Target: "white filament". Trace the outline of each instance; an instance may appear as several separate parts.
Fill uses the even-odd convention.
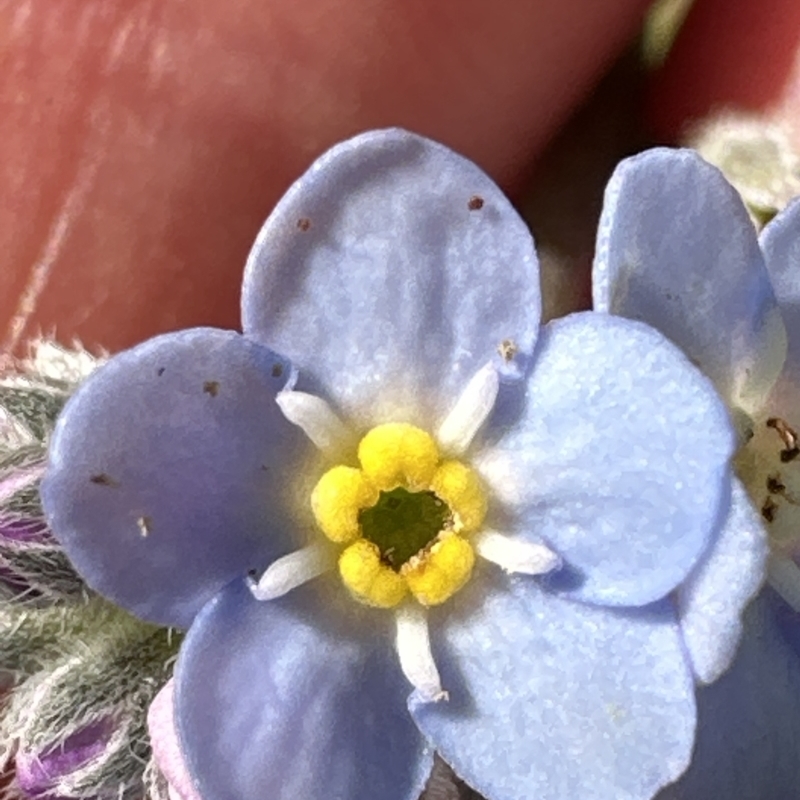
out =
[[[326,572],[334,566],[335,559],[326,545],[321,543],[315,543],[281,557],[271,564],[258,581],[251,584],[251,591],[255,599],[262,601],[273,600]]]
[[[499,389],[499,376],[494,366],[490,363],[481,368],[470,380],[450,412],[441,425],[437,437],[442,449],[453,455],[460,455],[467,450],[476,434],[493,410]]]
[[[316,447],[328,456],[335,456],[345,446],[349,437],[349,432],[344,424],[324,400],[316,396],[302,392],[289,390],[278,393],[276,401],[284,416],[291,422],[301,428]]]
[[[448,693],[442,689],[440,677],[431,652],[426,610],[421,606],[413,602],[402,607],[396,612],[396,646],[402,671],[411,684],[415,687],[421,699],[428,702],[436,702],[448,699]]]
[[[474,537],[473,543],[478,554],[510,573],[519,573],[532,575],[545,574],[561,566],[562,561],[559,556],[543,544],[530,542],[511,537],[492,530],[485,530]]]
[[[787,603],[795,612],[800,612],[800,570],[793,560],[773,553],[769,556],[768,567],[768,582],[772,587]]]

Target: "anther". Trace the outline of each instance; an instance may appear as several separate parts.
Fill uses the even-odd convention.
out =
[[[772,417],[766,420],[766,426],[775,429],[786,447],[780,452],[780,458],[783,463],[787,463],[794,460],[800,453],[800,447],[798,447],[798,436],[795,430],[790,427],[784,420],[776,417]]]
[[[766,482],[766,489],[772,494],[780,494],[785,491],[786,487],[781,480],[780,476],[776,474],[768,476]]]
[[[779,474],[776,474],[767,476],[766,483],[767,490],[770,494],[782,497],[785,501],[794,506],[800,506],[800,498],[796,497],[787,487],[783,482]]]

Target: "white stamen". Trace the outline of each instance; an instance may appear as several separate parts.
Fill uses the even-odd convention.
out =
[[[772,553],[769,558],[768,565],[768,582],[772,587],[786,602],[795,612],[800,612],[800,568],[789,558]]]
[[[268,567],[257,583],[252,581],[250,588],[255,599],[262,601],[272,600],[282,596],[301,585],[332,569],[335,564],[335,559],[329,548],[325,544],[315,543],[281,557]]]
[[[345,447],[350,437],[347,428],[324,400],[316,396],[302,392],[289,390],[280,392],[276,397],[276,401],[284,416],[291,422],[301,428],[315,446],[327,455],[335,456]]]
[[[478,431],[493,410],[499,389],[499,377],[496,368],[490,363],[482,367],[470,380],[452,409],[439,428],[438,441],[443,449],[453,455],[459,455],[466,451]]]
[[[492,530],[484,530],[472,539],[476,550],[482,557],[496,564],[509,573],[520,573],[534,575],[547,573],[561,566],[562,560],[559,556],[543,544],[530,542],[508,536]]]
[[[449,699],[447,692],[442,689],[440,677],[431,652],[426,610],[421,606],[413,602],[402,607],[396,612],[396,646],[402,671],[425,702],[436,702]]]

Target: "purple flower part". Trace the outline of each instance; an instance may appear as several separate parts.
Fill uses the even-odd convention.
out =
[[[17,752],[15,761],[16,779],[21,790],[29,797],[36,800],[56,800],[57,796],[52,794],[59,780],[75,771],[102,753],[113,731],[113,723],[108,719],[93,723],[66,738],[63,742],[40,753],[22,750]]]
[[[5,546],[12,548],[22,548],[26,545],[45,545],[50,544],[55,545],[56,543],[45,520],[40,518],[26,518],[16,514],[10,514],[0,510],[0,550]]]
[[[6,588],[15,596],[25,595],[29,597],[40,596],[40,592],[32,587],[30,582],[27,576],[21,574],[5,559],[0,554],[0,582]]]
[[[24,510],[19,511],[0,508],[0,582],[16,596],[24,595],[29,599],[40,596],[42,585],[57,591],[64,590],[64,586],[56,587],[55,581],[49,585],[51,576],[47,574],[57,560],[64,563],[65,571],[72,572],[63,553],[61,546],[54,538],[45,520],[39,516],[27,516]],[[80,583],[79,578],[75,575],[75,586]]]
[[[14,595],[20,595],[25,594],[31,596],[30,593],[34,591],[25,577],[19,575],[0,555],[0,583]]]
[[[37,549],[45,546],[58,547],[44,519],[25,518],[19,515],[4,513],[0,509],[0,582],[15,595],[35,593],[27,576],[20,574],[14,567],[13,560],[9,560],[14,554]],[[4,558],[4,551],[8,555]]]

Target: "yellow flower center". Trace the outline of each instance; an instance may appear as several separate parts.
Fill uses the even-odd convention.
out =
[[[486,513],[486,495],[476,473],[459,461],[443,460],[432,436],[417,427],[402,423],[391,423],[375,427],[364,436],[357,449],[360,468],[338,465],[323,474],[312,493],[311,502],[316,521],[328,540],[347,546],[339,557],[338,568],[344,584],[355,598],[369,605],[385,608],[397,606],[409,593],[424,606],[438,605],[449,598],[469,581],[476,555],[465,536],[479,530]]]

